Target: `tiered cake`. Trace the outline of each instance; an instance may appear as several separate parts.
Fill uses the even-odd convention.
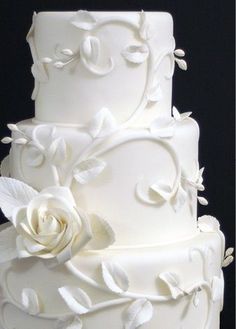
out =
[[[219,314],[222,308],[224,282],[221,268],[232,262],[232,247],[225,252],[224,239],[216,219],[208,215],[197,218],[197,202],[204,206],[208,204],[204,196],[203,170],[198,163],[198,149],[199,129],[190,112],[180,113],[175,107],[171,108],[172,80],[175,64],[182,70],[187,70],[184,51],[175,47],[172,18],[168,13],[156,12],[45,12],[33,15],[33,24],[27,36],[33,58],[32,72],[36,81],[32,97],[35,101],[35,117],[17,124],[8,124],[12,136],[1,139],[3,143],[12,143],[10,154],[1,163],[0,206],[10,224],[2,226],[0,236],[1,286],[0,329],[133,329],[137,328],[150,329],[219,329]]]

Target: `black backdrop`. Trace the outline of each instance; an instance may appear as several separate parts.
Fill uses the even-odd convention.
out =
[[[175,30],[175,36],[178,47],[187,50],[187,59],[189,66],[187,73],[176,69],[174,79],[173,103],[182,111],[193,111],[193,116],[199,122],[201,130],[200,147],[200,163],[206,167],[205,176],[205,182],[209,204],[207,208],[200,207],[199,215],[206,213],[212,214],[220,220],[222,229],[226,236],[226,240],[228,247],[234,245],[234,0],[141,0],[112,1],[72,0],[0,0],[0,134],[1,138],[7,134],[6,123],[15,122],[33,116],[34,110],[34,105],[30,98],[33,85],[33,80],[30,72],[31,56],[25,41],[25,36],[29,28],[33,11],[60,11],[84,9],[93,10],[141,10],[168,11],[174,16]],[[234,329],[234,270],[232,265],[225,270],[226,287],[225,304],[222,319],[221,329]],[[8,146],[0,145],[0,159],[8,153]]]

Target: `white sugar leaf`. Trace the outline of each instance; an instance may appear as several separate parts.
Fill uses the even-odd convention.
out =
[[[44,161],[44,156],[41,151],[37,148],[33,146],[31,146],[27,149],[26,158],[26,165],[32,167],[39,167]]]
[[[139,179],[138,183],[136,185],[136,190],[135,188],[136,195],[138,198],[138,199],[147,204],[152,205],[158,204],[160,202],[160,198],[153,198],[151,194],[150,193],[150,184],[147,180],[142,178],[143,179]],[[157,196],[157,193],[155,193],[155,196]]]
[[[17,233],[15,227],[13,227],[12,225],[1,231],[0,232],[0,264],[5,262],[10,261],[16,258],[17,258],[16,241]]]
[[[184,57],[185,55],[185,54],[184,50],[180,49],[176,49],[174,52],[175,55],[179,57]]]
[[[180,121],[181,120],[181,116],[179,112],[175,106],[174,105],[172,109],[173,117],[174,117],[176,121]]]
[[[48,148],[54,138],[55,130],[56,132],[56,127],[51,125],[38,125],[33,131],[32,135],[32,139],[35,140],[46,149]]]
[[[38,62],[33,64],[31,70],[33,75],[36,80],[42,83],[46,83],[48,80],[48,76],[44,66],[39,60]]]
[[[29,39],[34,36],[35,22],[36,16],[37,16],[36,12],[34,12],[32,18],[32,23],[30,28],[27,34],[26,39],[28,43],[29,41]]]
[[[172,190],[171,186],[168,185],[164,183],[158,182],[157,183],[153,183],[150,187],[150,189],[156,193],[162,198],[166,201],[169,201],[172,195]]]
[[[184,189],[180,183],[177,191],[175,195],[171,201],[173,207],[176,213],[177,212],[178,212],[182,207],[185,203],[187,199],[187,193]]]
[[[187,69],[187,62],[185,60],[181,59],[175,58],[175,60],[180,69],[181,69],[186,71]]]
[[[69,308],[75,313],[81,315],[79,314],[83,314],[87,313],[92,306],[92,303],[89,297],[85,291],[77,287],[67,286],[58,289],[59,292],[61,296],[64,300]]]
[[[41,62],[46,64],[50,64],[52,61],[52,59],[48,57],[45,57],[41,59]]]
[[[42,308],[41,303],[39,299],[39,297],[35,290],[30,288],[26,288],[22,290],[22,296],[21,294],[22,302],[22,303],[27,312],[32,315],[36,315],[40,313]]]
[[[94,214],[90,214],[89,216],[91,229],[92,233],[92,237],[90,241],[86,244],[86,249],[93,250],[98,250],[106,248],[112,244],[113,244],[115,240],[115,236],[114,232],[108,222],[103,219],[103,218],[99,216]]]
[[[209,215],[205,215],[198,218],[198,227],[200,230],[200,231],[208,233],[213,232],[218,232],[220,228],[220,226],[219,221],[214,217]]]
[[[206,198],[202,197],[198,197],[198,200],[201,205],[206,206],[208,205],[208,202]]]
[[[212,294],[211,298],[213,302],[221,301],[223,299],[224,291],[224,280],[222,275],[221,278],[214,276],[212,280],[211,288]]]
[[[160,86],[160,84],[158,84],[156,85],[151,88],[150,89],[147,96],[148,100],[148,101],[152,102],[156,102],[160,101],[163,97],[163,94],[162,90]]]
[[[55,165],[62,165],[67,158],[67,145],[65,140],[63,137],[59,137],[52,142],[48,150],[48,156],[51,162]]]
[[[96,20],[94,16],[90,13],[88,11],[80,10],[72,17],[72,18],[70,21],[71,24],[78,28],[83,30],[88,31],[92,30],[96,25]]]
[[[180,114],[181,120],[182,121],[191,116],[192,112],[185,112]]]
[[[102,273],[104,281],[107,287],[112,291],[116,293],[121,293],[127,291],[129,287],[129,281],[127,275],[123,269],[118,263],[108,261],[106,262],[102,262]]]
[[[147,59],[149,55],[149,51],[148,47],[144,44],[142,45],[132,45],[125,48],[122,52],[123,57],[128,61],[136,64],[140,64],[147,60]]]
[[[193,299],[193,304],[196,308],[197,306],[198,308],[200,301],[199,297],[197,293],[195,293]]]
[[[92,36],[88,36],[82,41],[80,50],[81,52],[81,56],[83,56],[86,60],[91,62],[94,64],[96,64],[98,60],[100,52],[100,40],[96,37]]]
[[[8,129],[12,131],[18,131],[19,132],[20,131],[17,125],[15,124],[7,124]]]
[[[164,272],[160,274],[159,277],[168,287],[170,291],[173,298],[176,299],[182,292],[180,288],[179,289],[180,281],[178,276],[176,273],[168,272]]]
[[[8,144],[12,142],[14,140],[10,137],[3,137],[5,138],[1,139],[1,142],[4,144]]]
[[[73,56],[74,54],[72,50],[67,48],[63,49],[62,48],[61,53],[64,55],[69,56]]]
[[[234,261],[234,257],[231,255],[227,257],[223,260],[222,264],[222,268],[223,266],[224,268],[228,266]]]
[[[38,192],[26,184],[22,182],[12,178],[0,177],[0,207],[2,210],[5,216],[9,219],[11,219],[11,217],[15,208],[26,205],[38,194]]]
[[[227,249],[225,253],[225,255],[226,257],[232,255],[234,253],[234,249],[235,248],[231,247]]]
[[[142,324],[146,323],[151,320],[151,319],[153,315],[153,307],[151,303],[146,299],[138,299],[133,302],[126,310],[124,314],[124,329],[135,329],[142,325]]]
[[[78,164],[73,171],[74,176],[75,180],[81,184],[86,184],[88,183],[102,173],[106,166],[105,162],[99,159],[95,158],[90,158],[88,159],[83,161]]]
[[[93,138],[100,138],[105,137],[112,133],[116,131],[118,127],[116,120],[109,110],[106,108],[102,108],[94,117],[89,123],[88,126],[88,131]]]
[[[57,61],[55,62],[54,62],[53,66],[58,69],[62,69],[65,65],[62,61]]]
[[[157,137],[164,138],[169,138],[173,137],[174,133],[175,123],[173,119],[174,118],[160,117],[156,119],[151,123],[150,130],[152,135]]]
[[[146,13],[142,10],[140,14],[140,27],[139,32],[140,36],[143,40],[147,40],[150,39],[151,36],[150,31],[150,27],[147,20]]]
[[[10,175],[10,157],[9,155],[5,157],[2,161],[0,167],[0,175],[4,177],[9,177]]]
[[[28,140],[25,138],[18,138],[12,141],[15,142],[13,143],[20,145],[24,145],[28,143]]]

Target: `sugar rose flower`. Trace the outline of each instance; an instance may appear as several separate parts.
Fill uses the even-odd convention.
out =
[[[101,218],[95,215],[89,215],[77,207],[73,196],[69,188],[65,187],[50,187],[45,189],[39,193],[27,185],[14,179],[2,177],[0,179],[0,207],[7,218],[12,222],[13,226],[5,230],[0,233],[0,259],[7,260],[12,259],[16,257],[21,258],[36,256],[45,259],[56,259],[57,263],[64,263],[70,259],[83,248],[94,249],[102,249],[113,243],[114,239],[113,232],[109,225]]]

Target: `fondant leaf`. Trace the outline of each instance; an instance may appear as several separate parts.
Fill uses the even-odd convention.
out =
[[[72,50],[67,48],[63,49],[62,48],[61,53],[64,55],[69,56],[73,56],[74,54]]]
[[[42,83],[46,83],[48,80],[48,76],[44,66],[42,62],[39,61],[35,63],[32,66],[31,70],[33,75],[36,80]]]
[[[8,144],[12,142],[14,140],[10,137],[3,137],[5,138],[1,139],[1,142],[4,144]]]
[[[78,316],[73,316],[75,317],[69,317],[68,319],[62,320],[57,321],[55,329],[82,329],[83,326],[82,321]]]
[[[73,172],[74,173],[74,177],[78,183],[79,182],[81,184],[85,184],[89,183],[92,179],[96,178],[98,175],[102,173],[106,166],[105,162],[99,159],[95,158],[90,158],[88,159],[83,161],[78,164],[75,168]]]
[[[22,290],[22,296],[21,294],[22,299],[22,303],[27,312],[32,315],[36,315],[40,313],[42,307],[38,296],[35,290],[30,288],[26,288]]]
[[[94,214],[90,214],[92,215],[89,215],[92,234],[92,236],[91,240],[87,243],[86,248],[86,249],[97,250],[106,248],[112,244],[113,244],[115,240],[115,236],[114,232],[108,222],[99,216]]]
[[[92,306],[92,303],[89,297],[85,291],[77,287],[67,286],[58,289],[61,296],[64,300],[69,308],[75,313],[81,315],[79,314],[84,314],[88,312]]]
[[[52,59],[48,57],[45,57],[41,59],[41,62],[46,64],[50,64],[52,61]]]
[[[44,156],[41,151],[37,148],[33,146],[31,146],[27,149],[26,158],[26,165],[32,167],[38,167],[42,164],[44,160]]]
[[[71,21],[71,24],[80,29],[88,31],[92,30],[96,25],[96,20],[94,16],[90,13],[88,11],[80,10],[72,17]]]
[[[34,36],[35,22],[36,16],[37,16],[36,12],[34,12],[32,18],[32,24],[27,34],[26,39],[28,43],[29,41],[29,39]]]
[[[172,195],[172,191],[171,186],[168,185],[160,182],[155,182],[157,183],[153,183],[150,187],[150,189],[156,193],[162,198],[166,201],[169,201]]]
[[[225,253],[226,258],[227,257],[233,254],[234,253],[234,249],[235,248],[231,247],[227,249]]]
[[[121,293],[127,291],[129,287],[129,281],[127,275],[120,265],[116,263],[112,262],[108,261],[110,262],[103,262],[102,265],[102,273],[104,281],[107,287],[112,291],[116,293]]]
[[[8,129],[12,131],[18,131],[19,132],[20,131],[17,125],[15,124],[7,124]]]
[[[146,299],[137,299],[131,304],[125,312],[124,315],[124,329],[135,329],[142,325],[142,324],[146,323],[151,320],[151,319],[153,315],[153,307],[151,303]]]
[[[163,93],[159,83],[155,85],[151,88],[150,89],[147,96],[148,101],[152,102],[156,102],[160,101],[163,97]]]
[[[16,233],[15,227],[12,225],[1,231],[0,232],[0,264],[14,259],[17,258],[16,243],[17,231]]]
[[[234,261],[234,257],[231,255],[227,257],[223,260],[222,264],[222,268],[223,266],[224,268],[228,266]]]
[[[192,112],[188,112],[180,113],[179,112],[175,106],[174,105],[172,111],[174,119],[177,121],[182,121],[189,117],[190,115],[191,117]]]
[[[15,208],[26,205],[39,193],[31,187],[26,184],[22,182],[12,178],[0,177],[0,207],[7,218],[11,220],[11,217]]]
[[[81,56],[83,56],[87,61],[91,61],[93,64],[97,64],[100,52],[100,40],[96,37],[92,36],[88,36],[82,41],[80,50],[81,52]]]
[[[129,46],[122,51],[122,54],[124,58],[128,61],[136,64],[140,64],[147,60],[147,59],[149,55],[149,51],[148,47],[144,44],[142,45],[137,45],[139,46],[133,45]]]
[[[55,138],[54,134],[55,136],[56,127],[51,125],[39,125],[34,129],[32,134],[33,140],[35,140],[46,149],[47,148],[51,145],[52,142]]]
[[[185,60],[181,59],[175,58],[175,60],[180,69],[181,69],[186,71],[187,69],[187,62]]]
[[[51,162],[52,163],[55,165],[62,165],[63,163],[67,158],[67,145],[64,138],[62,137],[58,137],[53,141],[48,150],[48,155]]]
[[[7,156],[2,160],[0,168],[0,175],[4,177],[9,177],[10,175],[10,157],[9,155]]]
[[[13,143],[20,145],[24,145],[28,143],[28,140],[25,138],[18,138],[12,141],[15,142]]]
[[[53,66],[58,69],[62,69],[65,65],[62,61],[57,61],[55,62],[54,62]]]
[[[98,138],[107,136],[117,130],[118,126],[116,120],[109,110],[106,108],[102,108],[94,117],[89,123],[88,126],[88,131],[93,138]]]
[[[179,57],[184,57],[185,55],[185,54],[184,50],[180,49],[176,49],[174,52],[175,55]]]
[[[180,288],[179,289],[180,281],[178,276],[176,273],[168,272],[164,272],[160,274],[159,277],[167,286],[168,287],[173,298],[176,299],[182,292]]]
[[[202,197],[199,196],[198,199],[199,203],[204,206],[207,206],[208,204],[208,202],[206,198]]]
[[[213,232],[218,232],[220,229],[220,225],[218,221],[215,217],[209,215],[205,215],[198,218],[198,227],[200,230],[200,231],[208,233]]]

